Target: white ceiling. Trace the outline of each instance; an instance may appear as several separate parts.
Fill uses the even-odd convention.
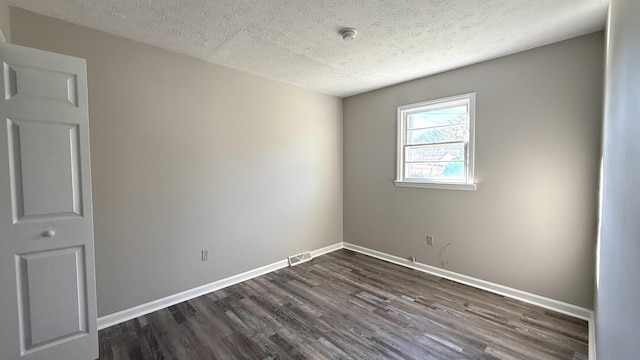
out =
[[[604,28],[609,0],[293,0],[10,0],[10,4],[35,12],[175,51],[211,62],[286,82],[317,91],[343,97],[371,90],[596,31]],[[356,27],[359,32],[357,40],[344,42],[338,32],[342,27]]]

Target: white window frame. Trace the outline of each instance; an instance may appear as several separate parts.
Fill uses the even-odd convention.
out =
[[[397,169],[395,186],[461,190],[467,190],[476,191],[476,186],[474,179],[475,145],[475,92],[455,96],[400,106],[397,107]],[[467,127],[464,151],[464,157],[465,175],[463,180],[456,180],[418,179],[405,179],[404,175],[405,169],[405,164],[404,157],[405,153],[408,115],[414,113],[422,112],[455,106],[459,106],[462,104],[468,105]]]

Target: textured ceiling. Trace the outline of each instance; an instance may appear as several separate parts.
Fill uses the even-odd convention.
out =
[[[609,0],[276,0],[9,0],[12,5],[46,15],[175,51],[208,61],[333,95],[346,96],[363,92],[600,30],[604,27]],[[356,40],[344,42],[338,32],[343,27],[355,27],[360,31]]]

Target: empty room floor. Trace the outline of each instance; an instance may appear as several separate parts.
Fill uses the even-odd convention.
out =
[[[508,298],[346,250],[339,250],[296,266],[279,270],[126,322],[100,331],[100,360],[141,359],[486,359],[588,359],[588,322]]]

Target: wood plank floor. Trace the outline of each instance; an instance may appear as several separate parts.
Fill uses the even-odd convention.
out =
[[[588,326],[587,322],[433,276],[405,268],[346,250],[340,250],[291,268],[286,268],[179,304],[100,331],[100,360],[141,359],[457,359],[554,359],[587,360]]]

